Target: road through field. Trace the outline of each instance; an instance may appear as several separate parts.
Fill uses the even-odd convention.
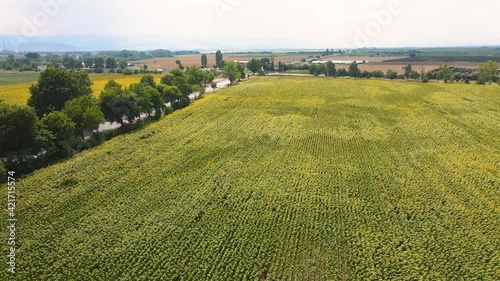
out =
[[[211,93],[221,88],[227,87],[230,83],[229,79],[225,78],[220,78],[213,81],[217,83],[217,87],[215,90],[210,87],[206,87],[205,90],[206,93]],[[102,132],[119,128],[121,125],[118,123],[112,122],[114,123],[108,122],[102,123],[99,127],[98,132]],[[194,92],[189,96],[191,100],[195,100],[198,96],[200,92]],[[143,114],[139,117],[142,119],[146,118],[148,114]],[[167,104],[168,106],[171,104]]]

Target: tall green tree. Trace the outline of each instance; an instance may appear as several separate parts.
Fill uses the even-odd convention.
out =
[[[402,67],[402,68],[404,71],[404,75],[405,79],[411,78],[410,77],[410,76],[412,73],[412,65],[410,64],[407,65]]]
[[[238,68],[238,64],[234,62],[230,61],[229,61],[225,63],[222,73],[225,77],[229,79],[231,85],[232,85],[241,77],[241,73]]]
[[[51,68],[41,73],[36,84],[32,85],[30,88],[31,96],[28,101],[28,105],[34,108],[38,116],[41,117],[45,114],[56,110],[60,111],[64,106],[65,102],[74,98],[91,94],[91,82],[88,74],[83,71],[75,72],[71,72],[61,69]]]
[[[349,67],[349,75],[352,77],[359,77],[361,73],[356,62],[355,61],[351,63]]]
[[[177,70],[175,70],[165,74],[161,79],[161,83],[165,85],[174,86],[175,86],[181,91],[184,96],[188,97],[193,91],[192,86],[188,81],[186,76],[183,71]]]
[[[146,86],[144,91],[148,92],[151,100],[152,107],[155,113],[155,115],[159,117],[164,110],[165,112],[166,106],[162,95],[159,91],[158,88],[154,88],[150,86]]]
[[[105,59],[102,57],[94,57],[94,67],[97,68],[104,68],[105,64]]]
[[[47,152],[48,158],[55,159],[59,159],[66,158],[72,155],[72,147],[75,141],[74,134],[76,124],[61,111],[54,111],[45,115],[41,120],[43,127],[47,130],[53,135],[54,147],[49,147]]]
[[[116,58],[111,57],[107,57],[105,60],[105,62],[106,68],[111,69],[115,68],[117,67],[117,63],[115,59]]]
[[[237,63],[237,68],[240,74],[239,80],[240,79],[245,79],[246,77],[245,67],[240,63]]]
[[[284,64],[280,61],[279,60],[278,67],[278,72],[283,72],[284,70]]]
[[[335,76],[336,72],[335,64],[332,61],[328,60],[325,66],[325,74],[327,77],[331,76]]]
[[[183,95],[181,91],[175,86],[165,85],[163,84],[158,86],[158,89],[165,103],[170,103],[174,101],[178,100],[183,97]]]
[[[166,72],[162,77],[160,81],[161,84],[168,85],[174,85],[175,81],[175,77],[177,77],[171,72]]]
[[[216,66],[220,68],[222,68],[223,56],[222,52],[219,49],[216,53]]]
[[[83,70],[78,70],[80,71],[73,71],[71,72],[77,81],[78,83],[79,92],[79,96],[89,96],[93,93],[92,87],[93,83],[90,78],[87,72]]]
[[[155,91],[157,91],[156,89],[151,87],[152,86],[146,86],[140,83],[136,83],[129,86],[129,90],[132,91],[135,95],[137,103],[137,108],[140,114],[141,113],[145,113],[149,116],[151,116],[152,112],[154,111],[153,96]]]
[[[10,105],[0,101],[0,157],[5,157],[9,154],[22,155],[29,154],[32,150],[35,144],[35,139],[37,135],[38,128],[37,123],[38,119],[35,112],[32,108],[25,106]]]
[[[65,57],[64,57],[62,62],[63,66],[67,69],[75,69],[78,61],[75,58],[67,56]]]
[[[35,52],[29,52],[25,54],[26,58],[36,60],[40,58],[40,54]]]
[[[271,60],[272,59],[266,58],[262,58],[261,61],[263,70],[266,71],[270,70]]]
[[[124,59],[120,59],[119,58],[118,63],[119,68],[123,70],[126,69],[128,64],[126,60]]]
[[[186,75],[189,83],[193,85],[197,85],[202,86],[203,83],[205,79],[205,71],[195,66],[191,66],[186,69]]]
[[[206,87],[207,84],[213,82],[213,81],[215,78],[215,74],[213,72],[209,71],[205,71],[204,74],[203,79],[205,87]]]
[[[122,85],[111,79],[106,85],[104,89],[101,93],[100,100],[100,106],[106,120],[110,122],[116,122],[122,125],[124,124],[124,119],[131,123],[140,115],[137,103],[137,99],[135,95],[132,91],[122,89]]]
[[[86,68],[92,68],[94,64],[94,59],[91,57],[87,57],[83,59],[83,62]]]
[[[99,107],[98,101],[92,97],[88,96],[83,96],[71,100],[66,102],[63,111],[69,119],[70,118],[75,124],[75,129],[77,134],[84,138],[86,133],[90,133],[94,130],[98,129],[100,124],[104,122],[105,120],[104,116]]]
[[[182,70],[184,69],[184,66],[183,66],[181,61],[180,60],[176,60],[175,62],[178,66],[179,69]]]
[[[479,74],[477,83],[480,84],[484,84],[490,82],[496,82],[498,78],[496,75],[498,68],[499,68],[497,63],[493,61],[489,60],[487,62],[481,63],[479,68],[478,71]]]
[[[247,67],[255,76],[255,73],[259,71],[259,69],[262,69],[263,65],[263,63],[259,60],[255,58],[252,58],[248,63]]]
[[[317,76],[321,74],[321,70],[318,64],[314,63],[311,63],[310,67],[309,65],[309,74],[313,74],[311,75]]]
[[[158,87],[157,86],[153,75],[149,74],[148,74],[146,75],[145,75],[141,78],[140,83],[146,86],[150,86],[154,88]]]
[[[201,57],[201,67],[203,68],[207,68],[208,60],[207,56],[206,54],[202,54]]]

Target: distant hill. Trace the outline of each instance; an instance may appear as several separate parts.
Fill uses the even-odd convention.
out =
[[[244,37],[239,38],[235,37],[212,37],[198,36],[194,37],[180,36],[81,36],[55,36],[29,37],[6,35],[0,35],[0,39],[4,39],[6,44],[7,49],[13,50],[19,52],[28,51],[51,52],[84,51],[119,50],[125,49],[132,50],[168,49],[173,51],[180,50],[238,50],[261,49],[269,49],[282,48],[283,45],[294,46],[299,49],[306,44],[290,40],[285,41],[278,39],[261,40],[249,41],[244,39]]]

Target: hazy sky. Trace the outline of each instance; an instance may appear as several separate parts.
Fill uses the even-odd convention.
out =
[[[257,41],[281,48],[305,47],[312,48],[335,47],[358,47],[472,45],[500,45],[500,31],[498,21],[500,0],[480,0],[476,1],[454,0],[289,0],[92,0],[0,0],[0,34],[22,34],[32,36],[63,35],[88,35],[143,36],[184,37],[195,40],[208,38],[229,46],[244,46]]]

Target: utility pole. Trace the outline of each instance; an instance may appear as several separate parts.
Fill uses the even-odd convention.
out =
[[[3,40],[3,48],[4,52],[6,49],[5,44],[5,40]]]

